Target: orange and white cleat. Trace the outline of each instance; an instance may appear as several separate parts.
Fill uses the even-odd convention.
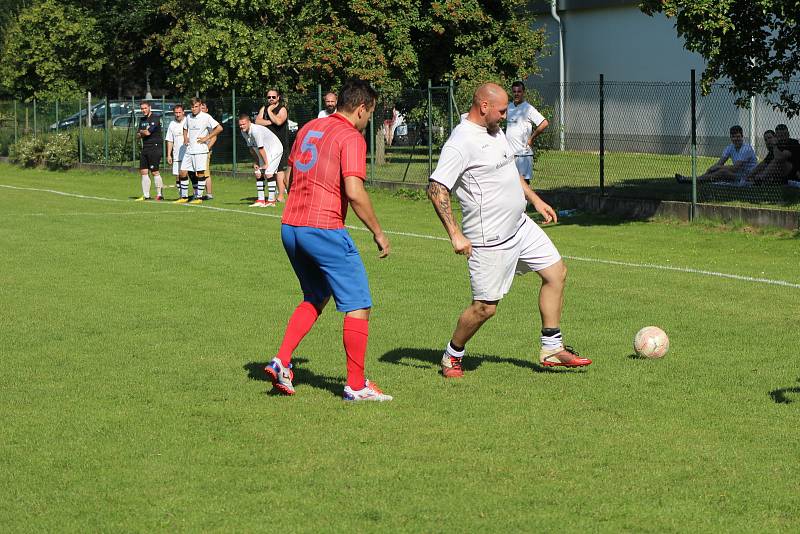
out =
[[[562,345],[560,348],[550,351],[543,349],[540,354],[540,365],[547,367],[555,367],[559,366],[566,367],[581,367],[590,365],[593,361],[587,358],[583,358],[571,347]]]

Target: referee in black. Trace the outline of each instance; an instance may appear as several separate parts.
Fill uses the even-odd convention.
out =
[[[159,170],[162,154],[162,146],[163,142],[161,124],[161,117],[153,114],[150,103],[142,101],[140,108],[142,115],[137,130],[137,137],[142,138],[142,147],[139,167],[140,171],[143,196],[136,200],[145,201],[151,200],[150,193],[151,182],[150,173],[156,188],[156,201],[163,200],[162,192],[163,188],[163,182]]]

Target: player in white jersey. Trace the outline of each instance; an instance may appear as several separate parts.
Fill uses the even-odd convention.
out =
[[[253,167],[256,178],[257,192],[257,200],[250,207],[275,207],[277,184],[276,174],[283,154],[283,147],[279,138],[266,127],[253,123],[247,113],[240,113],[238,123],[242,135],[246,142],[254,162]],[[268,198],[265,200],[265,181],[268,187]]]
[[[185,155],[187,146],[184,142],[184,137],[183,133],[185,121],[185,112],[182,104],[178,104],[173,107],[174,118],[170,123],[167,130],[166,139],[167,162],[172,165],[172,173],[175,177],[176,181],[176,188],[179,194],[179,198],[183,197],[180,165]]]
[[[208,114],[201,111],[202,100],[194,97],[191,101],[191,114],[187,115],[184,124],[184,141],[187,146],[187,150],[181,165],[181,171],[186,171],[194,186],[194,200],[188,201],[188,183],[185,191],[182,186],[181,192],[182,196],[177,202],[181,203],[190,202],[194,204],[200,204],[205,191],[205,173],[207,166],[209,148],[207,142],[222,132],[222,126]]]
[[[534,271],[538,273],[542,281],[539,297],[539,307],[542,323],[540,364],[547,367],[556,366],[577,367],[591,364],[591,360],[579,357],[573,349],[563,345],[560,324],[566,268],[557,250],[547,235],[525,214],[526,200],[542,215],[547,223],[558,220],[555,211],[533,191],[516,171],[513,152],[498,122],[506,116],[509,95],[497,84],[484,84],[476,90],[467,118],[456,126],[442,149],[436,170],[430,177],[428,195],[451,240],[455,253],[467,256],[473,298],[471,303],[460,316],[454,333],[444,352],[441,364],[444,377],[463,377],[462,362],[466,344],[484,323],[495,314],[497,305],[510,288],[514,275]],[[462,229],[458,226],[450,204],[450,191],[455,192],[462,209]]]
[[[535,139],[549,126],[549,122],[541,114],[537,109],[525,100],[525,86],[521,81],[517,81],[512,84],[512,93],[513,103],[509,105],[507,113],[507,121],[506,136],[515,154],[515,162],[519,173],[529,185],[533,175],[534,147]]]

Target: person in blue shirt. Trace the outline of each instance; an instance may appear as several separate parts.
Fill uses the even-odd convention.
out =
[[[730,128],[731,144],[725,148],[719,160],[707,170],[705,174],[697,177],[697,181],[728,182],[732,182],[738,185],[746,185],[747,177],[757,165],[757,159],[754,149],[749,144],[744,143],[743,130],[741,126],[735,125]],[[679,183],[691,183],[691,178],[676,173],[675,177]],[[732,165],[725,165],[730,158]]]

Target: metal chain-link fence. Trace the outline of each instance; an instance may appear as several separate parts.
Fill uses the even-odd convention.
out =
[[[770,154],[762,133],[784,123],[793,138],[800,134],[800,121],[772,110],[761,97],[753,99],[751,109],[736,108],[729,85],[714,85],[710,94],[702,97],[696,85],[695,145],[692,145],[692,84],[688,82],[664,83],[602,81],[600,77],[596,83],[530,84],[527,96],[551,124],[537,140],[533,186],[538,191],[562,191],[632,198],[691,201],[694,193],[698,202],[738,203],[800,209],[800,188],[796,187],[797,174],[758,181],[746,176],[734,181],[704,175],[731,142],[728,133],[731,125],[742,125],[744,142],[752,145],[761,162]],[[27,136],[47,136],[55,132],[67,133],[81,163],[136,166],[140,149],[134,128],[140,114],[140,99],[111,100],[86,98],[69,102],[0,102],[0,156],[6,156],[14,142]],[[369,145],[369,179],[414,184],[426,183],[444,141],[461,118],[452,85],[431,85],[417,89],[408,89],[392,101],[380,101],[366,135]],[[236,115],[244,111],[254,117],[265,103],[264,95],[240,96],[234,94],[205,98],[210,112],[225,128],[213,148],[212,169],[247,175],[251,158],[237,127]],[[283,97],[289,113],[290,142],[299,128],[318,115],[323,89],[318,86],[316,94],[286,93]],[[175,104],[190,99],[166,97],[150,100],[153,110],[162,116],[165,130]],[[695,191],[690,180],[694,166],[698,179]],[[792,82],[789,90],[800,91],[800,82]]]

